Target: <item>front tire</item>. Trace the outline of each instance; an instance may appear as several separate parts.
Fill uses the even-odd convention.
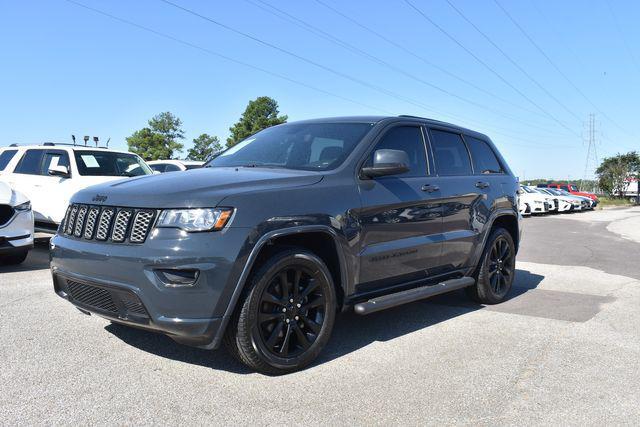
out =
[[[20,264],[26,260],[28,254],[28,250],[23,251],[15,254],[7,255],[0,257],[0,265],[16,265]]]
[[[320,354],[330,337],[336,315],[336,293],[330,272],[322,260],[316,255],[303,249],[292,248],[276,253],[252,274],[248,287],[226,331],[225,344],[232,354],[243,363],[252,369],[265,374],[274,375],[285,374],[299,370],[310,364]]]
[[[515,245],[510,233],[506,229],[498,227],[491,232],[484,250],[476,278],[476,285],[466,288],[467,293],[474,301],[484,304],[496,304],[504,301],[512,286],[515,275]]]

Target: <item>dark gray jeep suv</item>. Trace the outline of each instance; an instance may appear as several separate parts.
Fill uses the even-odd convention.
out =
[[[51,264],[55,291],[84,312],[102,316],[114,322],[164,333],[181,343],[214,350],[224,343],[238,359],[257,371],[273,374],[295,371],[314,361],[329,339],[337,312],[350,308],[363,315],[463,287],[474,300],[487,305],[503,301],[512,286],[520,231],[517,203],[518,182],[487,136],[449,124],[416,117],[394,117],[351,117],[304,121],[276,126],[262,131],[223,152],[200,170],[135,178],[91,187],[75,194],[57,234],[51,241]]]

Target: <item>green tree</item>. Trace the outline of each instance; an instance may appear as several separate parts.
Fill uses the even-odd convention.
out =
[[[286,122],[288,118],[286,115],[279,116],[278,102],[270,97],[263,96],[249,102],[239,121],[230,128],[231,135],[227,140],[227,147],[231,147],[247,137],[263,129]]]
[[[603,159],[601,164],[596,171],[599,187],[608,194],[623,197],[626,186],[626,181],[630,176],[640,173],[640,157],[637,152],[633,151],[625,154],[621,154]]]
[[[180,152],[183,148],[183,144],[177,141],[184,138],[184,133],[182,129],[182,121],[170,112],[164,112],[155,116],[147,122],[149,126],[134,132],[130,137],[126,138],[129,150],[139,155],[146,160],[170,159],[173,158],[175,153]]]
[[[193,140],[193,147],[188,150],[187,160],[192,160],[207,161],[216,153],[222,150],[222,146],[217,136],[211,136],[205,133],[204,133]]]

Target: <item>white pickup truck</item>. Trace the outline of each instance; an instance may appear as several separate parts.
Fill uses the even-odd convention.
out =
[[[46,143],[42,145],[0,147],[0,180],[8,183],[15,189],[26,195],[31,201],[35,219],[35,230],[43,232],[55,232],[64,216],[71,197],[74,193],[89,186],[128,177],[153,174],[153,172],[143,160],[135,154],[102,148],[94,148],[81,146]]]

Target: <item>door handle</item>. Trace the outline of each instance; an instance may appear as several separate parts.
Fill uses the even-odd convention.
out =
[[[488,186],[490,186],[489,182],[479,181],[474,185],[478,188],[483,189],[490,187]]]
[[[421,187],[421,189],[422,191],[429,192],[429,193],[439,191],[439,186],[436,185],[426,184]]]

